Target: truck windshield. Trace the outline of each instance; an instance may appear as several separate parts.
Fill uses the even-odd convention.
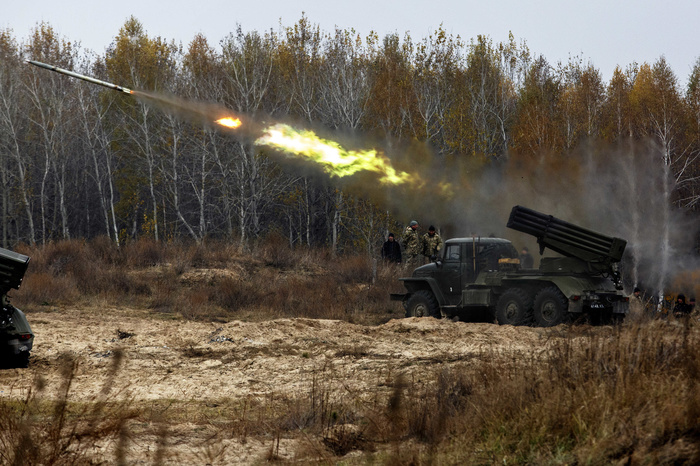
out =
[[[451,244],[446,247],[445,251],[444,260],[455,261],[460,261],[460,244]]]

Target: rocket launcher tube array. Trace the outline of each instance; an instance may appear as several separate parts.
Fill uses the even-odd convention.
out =
[[[114,84],[84,75],[80,74],[61,68],[55,66],[32,60],[27,60],[27,63],[43,68],[63,74],[89,82],[113,89],[130,95],[134,93],[131,89]]]
[[[573,257],[589,262],[611,263],[620,261],[626,246],[626,241],[620,238],[610,237],[601,234],[578,226],[554,217],[520,206],[514,206],[506,227],[529,234],[535,237],[542,248],[546,247],[566,256]]]

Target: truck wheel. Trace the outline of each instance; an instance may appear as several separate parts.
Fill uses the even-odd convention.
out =
[[[545,327],[555,326],[563,322],[567,316],[568,308],[568,300],[557,287],[552,286],[541,289],[536,295],[534,303],[534,314],[535,320],[538,326]]]
[[[499,299],[496,305],[496,316],[497,322],[501,325],[526,325],[530,323],[531,319],[531,298],[524,290],[517,288],[512,288],[505,291]]]
[[[22,352],[15,356],[15,367],[20,368],[28,368],[29,364],[29,359],[30,355],[29,352],[24,351],[26,352]]]
[[[11,352],[2,352],[0,355],[0,369],[27,368],[29,364],[29,352],[22,352],[18,354],[14,354]]]
[[[433,294],[426,290],[419,290],[411,295],[411,296],[408,300],[406,307],[406,317],[425,317],[429,316],[439,318],[440,316],[439,306]]]

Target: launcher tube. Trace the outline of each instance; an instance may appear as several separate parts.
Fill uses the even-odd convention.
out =
[[[33,60],[27,60],[27,63],[43,68],[53,71],[96,84],[131,95],[133,92],[131,89],[114,84],[84,75],[76,73],[75,72]]]

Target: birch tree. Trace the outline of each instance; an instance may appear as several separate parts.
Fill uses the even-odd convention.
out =
[[[368,36],[371,56],[371,64],[372,90],[368,117],[369,121],[373,122],[372,127],[380,130],[389,140],[398,139],[413,132],[414,118],[416,111],[415,93],[413,89],[411,57],[413,53],[413,46],[409,35],[402,44],[397,34],[385,35],[380,48],[377,43],[377,37]]]
[[[560,72],[561,76],[562,88],[559,104],[562,117],[564,148],[571,151],[584,137],[589,139],[598,136],[601,117],[601,112],[604,101],[604,89],[600,72],[591,64],[583,65],[580,60],[572,58],[567,65]]]
[[[162,154],[157,148],[160,115],[148,103],[118,96],[111,97],[122,99],[114,104],[121,112],[120,126],[114,134],[123,136],[119,155],[127,163],[122,166],[126,171],[121,174],[126,177],[121,185],[123,191],[121,198],[122,207],[133,220],[132,234],[136,234],[136,226],[139,221],[138,214],[142,195],[139,182],[136,178],[142,173],[146,173],[147,196],[150,202],[150,216],[146,213],[143,227],[151,233],[157,242],[160,238],[159,217],[158,213],[160,194],[159,168],[162,162]],[[162,93],[167,82],[167,74],[171,72],[174,65],[172,60],[175,47],[160,38],[150,39],[139,21],[132,16],[125,23],[108,52],[105,63],[112,82],[128,83],[129,87]]]
[[[520,89],[517,113],[513,128],[513,146],[521,153],[535,154],[550,151],[558,152],[562,147],[561,128],[558,120],[559,116],[557,104],[560,91],[560,84],[552,69],[544,57],[539,57],[531,65],[527,73],[523,87]]]
[[[23,91],[22,74],[22,53],[20,47],[9,31],[0,31],[0,102],[0,179],[2,198],[0,207],[1,211],[2,241],[3,247],[9,247],[10,216],[13,211],[18,230],[23,230],[26,221],[27,239],[31,244],[35,244],[36,240],[28,165],[32,164],[26,151],[22,147],[28,127],[29,104],[26,95]],[[13,187],[15,187],[24,211],[25,223],[18,217],[18,207],[12,206]]]
[[[223,52],[223,66],[227,77],[226,86],[226,104],[237,112],[259,118],[264,114],[274,114],[286,107],[277,90],[280,85],[276,72],[278,43],[276,36],[271,33],[261,36],[256,32],[244,33],[239,26],[236,33],[229,36],[222,42]],[[231,153],[218,155],[225,155],[228,159],[216,159],[223,173],[231,174],[235,184],[233,193],[235,197],[240,243],[244,244],[249,236],[258,236],[263,229],[262,216],[266,209],[271,206],[279,193],[292,180],[285,179],[274,164],[258,150],[251,140],[241,138],[236,140]],[[229,165],[233,167],[233,171],[226,171]]]
[[[692,209],[697,212],[700,205],[700,163],[697,161],[700,160],[700,59],[698,59],[694,65],[690,76],[685,98],[689,113],[689,132],[691,136],[691,147],[688,158],[689,162],[687,170],[687,184],[683,186],[679,202],[683,207]]]
[[[73,103],[75,99],[75,83],[55,73],[48,73],[34,68],[25,86],[32,105],[31,120],[37,136],[37,149],[42,155],[41,178],[39,183],[40,209],[42,226],[41,231],[42,242],[46,242],[56,225],[46,223],[51,219],[49,209],[51,182],[55,183],[58,206],[52,211],[55,217],[57,209],[60,220],[61,237],[67,240],[70,236],[66,198],[66,169],[70,155],[70,128],[74,122]],[[59,38],[49,25],[43,23],[34,30],[26,47],[28,56],[32,59],[57,65],[63,68],[72,69],[75,62],[75,52],[71,43]]]
[[[602,139],[609,142],[618,141],[623,138],[632,138],[633,125],[632,122],[632,113],[630,99],[630,92],[632,88],[632,83],[629,73],[623,73],[619,65],[614,71],[610,82],[607,87],[606,94],[606,99],[603,105],[602,112],[602,122],[601,135]]]

